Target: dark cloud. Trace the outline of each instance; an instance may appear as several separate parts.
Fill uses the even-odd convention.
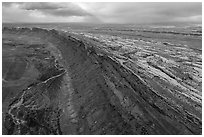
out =
[[[64,16],[62,17],[69,16],[90,16],[92,15],[82,9],[77,5],[73,3],[63,3],[45,2],[26,2],[10,3],[6,3],[8,2],[2,4],[5,6],[9,6],[13,4],[14,4],[18,5],[20,9],[32,11],[37,11],[42,13],[46,15],[59,16]]]
[[[65,6],[61,4],[58,3],[58,4],[46,2],[30,2],[28,3],[22,3],[20,4],[20,8],[28,10],[44,10],[48,9],[53,10],[63,8],[65,8]]]
[[[24,3],[20,6],[22,9],[31,10],[36,10],[45,14],[47,14],[55,16],[86,16],[90,15],[90,14],[82,9],[77,5],[73,3],[57,3],[42,2],[38,3]]]

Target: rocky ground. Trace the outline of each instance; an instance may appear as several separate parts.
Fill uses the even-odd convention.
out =
[[[201,134],[202,128],[201,106],[202,96],[201,92],[202,78],[202,59],[200,51],[195,51],[182,45],[176,45],[169,43],[128,39],[115,36],[101,35],[86,33],[81,34],[35,28],[30,29],[26,28],[3,28],[3,73],[2,78],[3,88],[2,92],[3,98],[3,116],[3,134]]]

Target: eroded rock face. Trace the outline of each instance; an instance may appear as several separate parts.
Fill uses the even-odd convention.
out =
[[[14,125],[12,126],[6,126],[6,128],[8,132],[8,134],[61,134],[60,128],[59,125],[59,119],[61,112],[61,111],[58,106],[59,102],[58,99],[58,93],[56,92],[60,87],[61,78],[63,74],[63,73],[58,74],[60,75],[53,76],[45,81],[39,83],[32,86],[20,93],[20,95],[14,99],[14,101],[10,104],[8,112],[5,119],[5,125]]]
[[[91,40],[86,37],[83,37],[53,30],[45,30],[37,28],[29,29],[26,28],[22,29],[11,29],[5,28],[3,34],[11,39],[17,34],[22,37],[16,39],[26,42],[29,38],[36,39],[41,45],[39,49],[34,46],[28,46],[34,50],[39,50],[35,53],[47,52],[46,57],[39,54],[31,55],[26,59],[33,62],[40,75],[36,79],[36,80],[22,90],[9,102],[9,96],[5,99],[7,103],[2,102],[4,106],[8,104],[8,108],[3,110],[4,130],[4,134],[201,134],[202,126],[201,118],[199,114],[201,114],[201,105],[199,101],[194,100],[191,96],[187,98],[181,94],[182,90],[178,93],[176,89],[172,90],[163,89],[164,92],[157,91],[148,82],[154,82],[155,79],[145,79],[138,72],[149,72],[143,69],[136,71],[140,67],[135,67],[127,58],[116,54],[112,54],[99,42]],[[178,94],[183,99],[179,100],[173,95]],[[24,37],[29,35],[29,37],[22,39]],[[192,112],[193,107],[196,111]]]

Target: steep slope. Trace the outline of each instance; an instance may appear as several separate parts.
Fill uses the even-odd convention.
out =
[[[202,122],[197,111],[201,110],[201,104],[190,98],[188,100],[189,104],[182,100],[177,105],[178,101],[174,98],[168,99],[165,95],[161,95],[150,86],[136,73],[125,64],[125,59],[113,55],[105,50],[101,49],[97,42],[68,33],[36,28],[29,29],[27,28],[4,28],[3,33],[8,40],[15,37],[15,41],[19,46],[19,41],[31,44],[30,40],[37,41],[39,45],[44,46],[38,48],[36,53],[50,51],[46,57],[36,54],[33,58],[26,56],[27,60],[34,64],[34,68],[38,70],[39,76],[26,87],[23,87],[14,98],[9,101],[10,97],[7,95],[2,105],[8,105],[3,111],[3,120],[4,134],[201,134]],[[190,111],[192,103],[199,108],[195,113]],[[48,61],[44,58],[53,58]],[[36,50],[36,45],[32,47]],[[184,108],[182,105],[189,106]],[[36,63],[35,60],[42,63]],[[6,86],[14,86],[10,84]],[[168,90],[164,91],[168,94]]]

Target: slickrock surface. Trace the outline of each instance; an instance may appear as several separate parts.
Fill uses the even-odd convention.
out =
[[[150,42],[139,40],[125,39],[120,37],[105,35],[100,35],[87,33],[81,34],[35,28],[4,28],[3,31],[3,97],[3,134],[202,134],[202,112],[201,107],[202,96],[201,92],[202,78],[202,59],[200,51],[196,52],[189,48],[169,43]]]

